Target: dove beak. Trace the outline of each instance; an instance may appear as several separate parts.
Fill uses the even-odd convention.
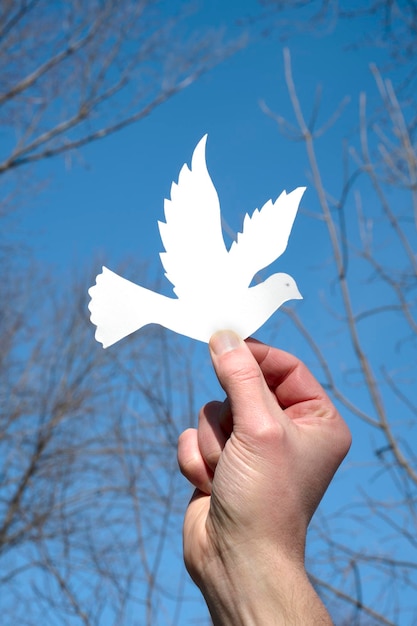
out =
[[[298,287],[295,287],[295,294],[293,295],[293,299],[303,299],[303,297],[298,289]]]

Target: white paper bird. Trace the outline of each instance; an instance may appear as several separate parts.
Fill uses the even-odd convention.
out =
[[[180,172],[178,182],[171,185],[171,200],[165,200],[164,209],[166,222],[159,222],[159,230],[165,250],[160,256],[167,277],[174,286],[175,298],[167,297],[135,284],[104,267],[102,273],[97,276],[95,285],[89,289],[91,320],[97,327],[95,337],[106,348],[149,323],[156,323],[188,337],[207,342],[216,330],[232,329],[245,339],[261,327],[285,301],[302,298],[293,277],[278,272],[259,284],[249,286],[256,273],[270,264],[284,252],[305,187],[300,187],[288,194],[284,191],[274,203],[270,200],[260,209],[244,218],[243,231],[227,251],[222,234],[220,206],[216,190],[207,171],[205,156],[206,135],[199,142],[192,157],[191,170],[185,163]]]

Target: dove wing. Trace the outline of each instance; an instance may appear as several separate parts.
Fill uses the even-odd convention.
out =
[[[160,234],[165,250],[159,255],[168,279],[174,286],[174,292],[179,297],[195,297],[196,293],[206,292],[210,285],[214,284],[228,258],[222,232],[219,199],[206,167],[205,150],[207,134],[199,142],[194,151],[190,170],[186,164],[181,169],[177,183],[173,182],[171,189],[170,199],[166,199],[164,204],[165,222],[158,222]]]
[[[250,284],[255,274],[260,270],[266,267],[283,254],[286,248],[291,231],[305,187],[299,187],[290,193],[282,192],[275,202],[269,200],[260,210],[256,209],[250,217],[247,213],[244,219],[242,233],[238,233],[236,241],[232,245],[229,252],[230,262],[242,278],[246,287]]]

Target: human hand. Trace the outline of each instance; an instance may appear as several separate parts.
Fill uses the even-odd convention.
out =
[[[328,624],[327,615],[307,580],[304,569],[304,554],[307,526],[337,468],[347,452],[351,442],[349,430],[322,388],[305,366],[292,355],[252,340],[245,342],[229,331],[223,331],[212,336],[210,347],[214,368],[227,396],[226,402],[211,402],[200,410],[198,429],[186,430],[179,439],[178,456],[181,471],[196,488],[186,513],[184,525],[184,559],[191,576],[202,590],[216,624],[271,624],[296,624],[284,615],[295,614],[304,603],[308,613],[300,614],[303,624]],[[314,594],[317,615],[311,608]]]

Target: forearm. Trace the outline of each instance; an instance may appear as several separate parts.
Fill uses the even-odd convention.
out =
[[[302,565],[290,563],[271,564],[269,559],[262,561],[242,563],[242,559],[229,573],[225,571],[202,590],[215,626],[333,626],[330,617],[310,582]]]

